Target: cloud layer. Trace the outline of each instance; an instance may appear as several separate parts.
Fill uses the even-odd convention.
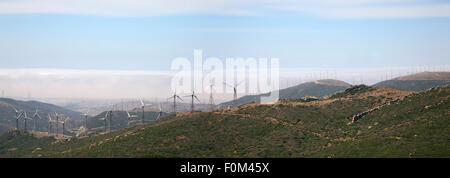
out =
[[[437,0],[248,0],[244,1],[240,0],[186,0],[182,1],[176,0],[149,0],[145,1],[141,0],[8,0],[0,2],[0,14],[27,14],[40,13],[63,14],[74,14],[104,16],[154,16],[177,15],[240,15],[262,15],[273,14],[281,12],[295,13],[330,18],[409,18],[444,17],[450,17],[450,3]]]

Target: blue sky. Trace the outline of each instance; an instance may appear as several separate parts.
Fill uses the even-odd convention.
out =
[[[203,49],[204,55],[222,58],[229,57],[279,57],[281,67],[372,67],[430,65],[448,65],[450,60],[450,3],[445,1],[402,0],[382,1],[365,0],[317,1],[249,1],[245,3],[237,1],[209,1],[195,0],[187,4],[177,1],[163,1],[157,0],[144,2],[115,0],[110,2],[102,0],[86,1],[73,1],[37,0],[32,3],[28,0],[10,0],[0,2],[0,56],[1,68],[111,69],[116,70],[169,70],[172,59],[179,57],[193,58],[193,49]]]

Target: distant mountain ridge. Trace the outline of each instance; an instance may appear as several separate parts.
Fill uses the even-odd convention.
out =
[[[450,85],[450,72],[421,72],[423,73],[419,73],[405,76],[399,77],[393,79],[380,82],[373,85],[375,87],[382,87],[400,89],[415,91],[421,91],[430,88],[439,86]]]
[[[295,86],[279,90],[279,99],[296,99],[308,96],[321,97],[332,94],[336,92],[344,90],[352,85],[345,82],[338,80],[328,79],[323,80],[318,80],[316,81],[303,83]],[[259,103],[261,96],[268,96],[268,94],[263,94],[259,95],[248,95],[237,99],[236,104],[241,105],[253,102]],[[231,105],[233,105],[233,101],[229,101],[221,104],[218,106],[225,107]]]

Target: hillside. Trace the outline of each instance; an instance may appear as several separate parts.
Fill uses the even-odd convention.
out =
[[[29,133],[21,131],[16,130],[12,130],[0,136],[0,158],[3,157],[21,157],[21,155],[32,153],[34,151],[39,148],[40,145],[46,145],[51,143],[56,140],[52,137],[45,137],[37,138],[30,135]]]
[[[450,157],[450,150],[448,137],[450,133],[449,106],[450,87],[437,88],[418,93],[403,90],[357,86],[324,99],[309,102],[293,100],[283,100],[273,105],[260,105],[255,103],[244,105],[238,108],[234,108],[205,113],[181,113],[176,116],[172,115],[148,125],[134,127],[86,138],[75,138],[50,145],[46,144],[40,145],[41,149],[34,152],[21,155],[18,157]],[[372,109],[380,108],[369,113],[356,122],[352,122],[352,116]]]
[[[312,82],[303,83],[296,86],[291,87],[279,90],[279,99],[296,99],[307,96],[311,96],[320,97],[325,96],[343,90],[351,86],[349,84],[342,81],[336,80],[329,79],[325,80],[320,80]],[[237,105],[241,105],[253,102],[260,103],[260,96],[266,96],[269,94],[263,94],[261,95],[250,95],[239,98],[236,100]],[[231,105],[233,105],[233,101],[223,103],[219,106],[224,107]]]
[[[450,85],[450,72],[421,72],[423,73],[419,73],[406,76],[398,77],[391,80],[388,80],[380,82],[372,86],[377,87],[383,87],[401,89],[415,91],[419,91],[426,90],[426,89],[438,86]]]
[[[35,112],[35,109],[38,108],[40,117],[43,119],[37,122],[38,129],[42,131],[47,131],[48,113],[52,113],[56,112],[62,114],[71,118],[67,123],[68,126],[75,126],[78,121],[81,121],[82,118],[81,113],[69,110],[52,104],[44,103],[36,101],[23,101],[6,98],[0,98],[0,134],[5,132],[10,129],[16,128],[15,117],[14,119],[15,113],[14,109],[10,106],[26,111],[29,117],[32,117]],[[24,124],[22,119],[20,119],[20,123],[19,127],[23,128]],[[33,128],[33,124],[28,124],[27,126],[29,130]]]

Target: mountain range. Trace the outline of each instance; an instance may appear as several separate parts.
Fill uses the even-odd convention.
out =
[[[393,79],[380,82],[372,86],[377,87],[383,87],[401,89],[415,91],[420,91],[437,86],[450,85],[450,72],[421,72],[423,73],[419,73],[405,76],[399,77]]]
[[[279,99],[297,99],[308,96],[319,97],[325,96],[336,92],[344,90],[352,85],[345,82],[331,79],[325,80],[318,80],[316,81],[303,83],[295,86],[279,90]],[[259,103],[261,96],[267,96],[270,94],[262,94],[260,95],[250,95],[244,96],[239,98],[235,101],[237,106],[253,102]],[[233,101],[228,102],[220,103],[219,107],[223,107],[222,108],[233,105]]]

